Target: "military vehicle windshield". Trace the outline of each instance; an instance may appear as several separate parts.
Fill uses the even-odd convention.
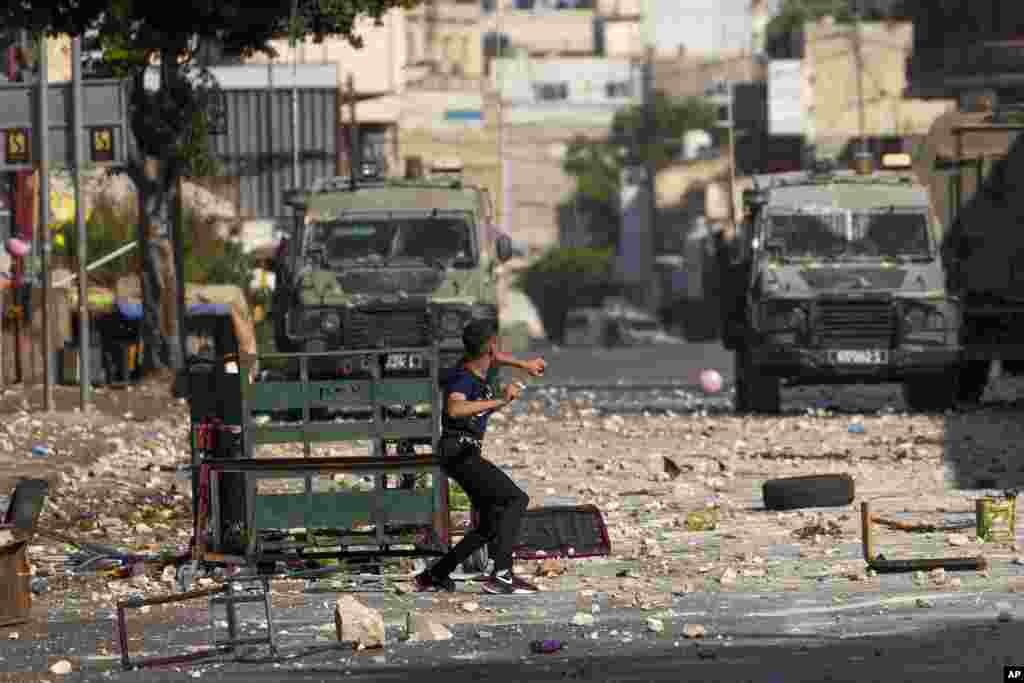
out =
[[[470,227],[465,220],[457,217],[426,217],[341,220],[313,223],[309,246],[322,253],[325,264],[330,267],[350,265],[381,265],[412,261],[462,268],[472,268],[475,264]]]
[[[928,230],[928,214],[923,210],[903,210],[896,208],[855,211],[835,209],[818,211],[798,210],[794,211],[774,210],[766,213],[766,244],[781,252],[782,258],[821,258],[830,259],[853,258],[910,259],[931,258]]]

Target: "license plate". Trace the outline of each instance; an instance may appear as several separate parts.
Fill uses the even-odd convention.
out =
[[[887,364],[888,360],[888,351],[875,349],[839,350],[829,352],[830,360],[834,363],[840,365],[880,365]]]
[[[391,370],[396,370],[407,369],[409,366],[409,356],[406,354],[389,354],[386,361],[386,369]]]

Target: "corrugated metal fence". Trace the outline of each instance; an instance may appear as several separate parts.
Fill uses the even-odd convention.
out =
[[[294,150],[293,101],[291,89],[225,90],[227,132],[211,138],[214,153],[223,163],[223,174],[240,178],[240,211],[243,217],[272,219],[290,216],[292,211],[283,204],[284,191],[295,185],[293,178]],[[339,95],[337,89],[306,89],[298,89],[297,121],[299,186],[305,186],[318,177],[338,174],[339,129],[338,125]]]

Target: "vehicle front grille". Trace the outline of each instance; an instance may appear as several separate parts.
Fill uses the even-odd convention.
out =
[[[887,302],[843,301],[845,302],[821,302],[818,307],[814,328],[815,335],[821,347],[874,348],[891,348],[895,332],[895,315],[893,306]]]
[[[368,311],[354,310],[351,315],[344,330],[346,348],[416,347],[429,345],[432,337],[430,313],[426,310],[390,310]]]

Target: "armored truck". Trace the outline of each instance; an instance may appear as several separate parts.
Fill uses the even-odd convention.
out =
[[[745,221],[740,248],[725,277],[728,302],[724,316],[724,343],[734,352],[736,404],[739,411],[766,413],[780,411],[780,386],[902,382],[906,400],[913,410],[944,410],[955,404],[957,367],[960,359],[958,305],[947,293],[937,220],[930,210],[927,190],[908,174],[886,170],[842,170],[831,167],[811,171],[756,177],[753,190],[745,195]],[[885,160],[889,167],[909,167],[908,157]]]
[[[453,365],[462,353],[461,331],[470,319],[487,318],[498,321],[496,265],[513,255],[512,243],[505,235],[493,240],[491,203],[487,191],[481,188],[465,185],[456,172],[417,180],[328,178],[315,183],[309,192],[291,198],[292,205],[300,207],[304,215],[283,256],[277,288],[275,342],[281,352],[423,346],[438,342],[442,352],[442,365]],[[420,370],[424,359],[401,354],[387,357],[388,370]],[[357,360],[354,366],[316,368],[319,374],[357,374],[366,370]]]
[[[1024,158],[1024,112],[1018,107],[1000,107],[992,105],[972,111],[951,111],[939,117],[933,124],[914,163],[918,179],[930,188],[933,209],[943,227],[943,253],[950,282],[947,287],[961,300],[961,334],[964,354],[959,377],[959,401],[967,405],[981,400],[997,360],[1003,372],[1013,375],[1024,374],[1024,235],[1019,227],[1024,205],[1020,188]]]

